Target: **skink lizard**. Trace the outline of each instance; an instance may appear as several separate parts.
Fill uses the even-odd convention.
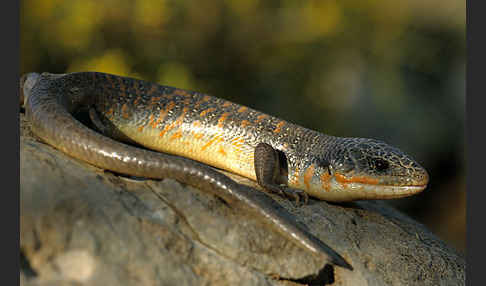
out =
[[[237,203],[259,215],[281,233],[302,247],[323,256],[329,263],[352,269],[350,265],[337,253],[292,220],[285,211],[272,208],[271,199],[251,196],[252,188],[237,183],[221,173],[211,169],[209,165],[255,180],[265,190],[297,198],[296,193],[286,187],[299,190],[314,197],[329,201],[347,201],[365,199],[385,199],[409,196],[424,190],[429,180],[428,172],[415,161],[398,149],[378,140],[359,138],[346,138],[331,136],[299,126],[241,105],[200,93],[156,84],[136,79],[95,72],[81,72],[68,74],[30,73],[21,77],[20,100],[24,105],[34,133],[47,143],[70,155],[99,167],[120,173],[149,178],[172,178],[215,194],[230,202]],[[70,114],[79,110],[88,110],[94,124],[106,137],[86,127]],[[155,152],[127,145],[117,141],[140,145],[159,152]]]

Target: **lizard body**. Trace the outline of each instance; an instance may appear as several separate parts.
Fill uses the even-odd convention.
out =
[[[224,175],[203,165],[207,164],[255,180],[266,190],[280,192],[282,184],[303,191],[311,196],[330,201],[348,201],[360,199],[384,199],[408,196],[422,191],[428,183],[428,174],[419,164],[398,149],[378,140],[358,138],[344,138],[327,135],[291,123],[238,104],[199,93],[130,78],[95,72],[84,72],[62,75],[30,73],[21,78],[21,102],[25,102],[26,113],[31,122],[34,133],[49,144],[72,156],[102,168],[140,177],[159,178],[170,177],[213,193],[228,201],[240,203],[261,216],[279,231],[303,247],[325,256],[329,262],[348,268],[352,268],[341,256],[290,219],[287,214],[268,207],[271,203],[267,200],[250,196],[251,188],[238,184]],[[93,122],[103,134],[121,141],[137,144],[153,150],[177,155],[173,156],[129,146],[101,135],[86,127],[72,117],[71,113],[82,109],[89,110]]]

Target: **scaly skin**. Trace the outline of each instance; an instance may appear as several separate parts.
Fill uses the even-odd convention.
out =
[[[235,203],[259,215],[274,228],[301,246],[323,256],[331,263],[352,269],[342,257],[290,219],[289,214],[280,208],[277,212],[274,202],[267,197],[252,197],[250,188],[239,184],[220,173],[190,159],[196,160],[255,180],[254,150],[257,143],[266,143],[283,154],[286,160],[280,180],[290,187],[300,189],[315,197],[330,201],[347,201],[361,199],[381,199],[408,196],[424,190],[428,181],[427,171],[401,151],[380,141],[368,139],[335,137],[316,132],[234,103],[206,95],[129,78],[94,72],[59,75],[30,73],[21,78],[21,101],[25,102],[26,114],[31,122],[34,133],[49,144],[72,156],[102,168],[130,175],[153,178],[173,178],[217,195],[229,202]],[[171,156],[126,145],[92,131],[74,119],[70,113],[87,108],[95,110],[104,134],[119,140],[138,144],[151,149],[180,156]]]
[[[428,181],[428,174],[421,166],[401,151],[378,140],[359,138],[342,138],[326,135],[279,119],[240,105],[217,98],[202,94],[131,79],[98,74],[100,84],[95,89],[104,96],[96,96],[94,104],[98,112],[104,117],[105,125],[112,126],[111,131],[118,130],[110,135],[121,140],[125,137],[150,149],[183,156],[256,180],[254,165],[254,150],[256,145],[261,142],[271,145],[274,149],[282,151],[287,159],[287,171],[281,181],[290,187],[303,190],[312,196],[329,201],[348,201],[362,199],[382,199],[397,198],[412,195],[424,189]]]

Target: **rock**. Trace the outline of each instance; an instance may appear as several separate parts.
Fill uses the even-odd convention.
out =
[[[327,265],[266,226],[259,219],[227,204],[217,197],[171,180],[148,180],[121,176],[102,170],[70,157],[34,138],[29,128],[29,124],[21,113],[20,166],[21,285],[272,285],[324,285],[465,285],[465,260],[423,226],[379,201],[367,201],[345,204],[333,204],[311,199],[307,205],[301,206],[276,196],[272,196],[314,234],[339,253],[354,267],[353,271]],[[255,186],[254,182],[232,175],[235,180]]]

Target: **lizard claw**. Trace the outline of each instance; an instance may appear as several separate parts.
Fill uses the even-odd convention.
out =
[[[276,194],[280,196],[296,202],[297,205],[306,205],[308,202],[308,194],[303,191],[289,188],[288,187],[280,186],[273,184],[267,184],[269,185],[264,185],[263,188],[266,192]]]

